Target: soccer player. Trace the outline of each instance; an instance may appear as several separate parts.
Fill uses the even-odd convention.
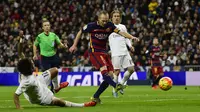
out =
[[[77,103],[74,103],[69,101],[65,101],[59,98],[55,97],[48,87],[48,86],[50,83],[50,81],[56,77],[57,77],[58,71],[59,70],[55,67],[47,70],[40,75],[37,76],[33,74],[34,67],[33,61],[25,57],[22,51],[22,39],[20,39],[20,42],[18,46],[18,50],[20,58],[20,60],[17,65],[17,68],[23,77],[21,79],[20,84],[15,93],[14,94],[14,99],[13,99],[17,109],[22,109],[22,107],[20,105],[19,96],[23,93],[24,93],[24,97],[31,103],[34,104],[43,105],[58,106],[65,107],[63,106],[70,107],[82,107],[95,106],[96,104],[96,102]],[[54,83],[54,87],[58,88],[57,89],[57,92],[61,89],[67,86],[59,85],[58,83]]]
[[[59,58],[56,54],[56,50],[55,46],[58,45],[58,47],[63,48],[67,48],[67,46],[62,43],[61,42],[59,38],[55,33],[51,32],[50,31],[50,23],[47,19],[43,20],[42,24],[43,32],[41,33],[37,36],[33,46],[33,54],[34,54],[33,58],[34,60],[38,59],[37,54],[37,46],[41,47],[40,48],[41,62],[42,68],[43,66],[43,71],[50,69],[48,68],[57,67],[58,69],[59,65]],[[52,93],[53,91],[54,93],[53,88],[55,89],[55,88],[51,86]],[[52,80],[52,82],[57,80],[56,78]]]
[[[160,79],[162,78],[163,74],[163,68],[161,64],[162,57],[161,52],[161,48],[159,46],[158,38],[154,38],[153,40],[153,44],[150,48],[149,50],[150,54],[151,61],[150,59],[151,64],[150,73],[149,71],[150,75],[150,79],[152,84],[152,89],[156,89]]]
[[[124,89],[124,86],[120,84],[116,84],[112,79],[111,77],[113,77],[113,66],[110,59],[108,54],[107,53],[106,44],[108,40],[108,36],[113,32],[117,33],[125,37],[136,40],[138,41],[139,39],[125,32],[123,32],[116,28],[114,24],[111,22],[109,22],[109,14],[105,11],[101,11],[98,16],[98,21],[96,22],[92,22],[84,26],[77,34],[73,44],[70,48],[69,51],[72,52],[76,50],[77,49],[77,45],[82,33],[89,33],[90,37],[90,45],[89,54],[91,63],[97,68],[95,69],[100,69],[102,75],[104,80],[96,92],[93,96],[92,100],[98,103],[102,102],[101,101],[100,98],[99,98],[102,93],[106,90],[109,85],[109,84],[115,88],[116,92],[122,89]]]
[[[120,72],[120,68],[122,68],[127,69],[124,74],[124,76],[121,82],[120,82],[123,86],[125,83],[129,78],[134,71],[134,64],[127,48],[127,44],[132,51],[133,51],[134,48],[132,47],[131,42],[128,38],[124,38],[124,37],[114,32],[109,36],[109,43],[111,51],[112,62],[114,69],[114,80],[117,84],[118,82],[118,76]],[[120,31],[127,32],[126,26],[122,24],[120,24],[121,22],[121,12],[118,10],[114,10],[111,14],[111,19],[112,21],[115,25]],[[113,95],[114,97],[118,97],[117,91],[116,93],[114,89],[113,90]],[[120,90],[119,92],[122,94],[123,94],[123,91]]]

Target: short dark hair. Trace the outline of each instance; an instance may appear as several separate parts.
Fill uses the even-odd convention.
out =
[[[31,75],[32,75],[33,69],[33,65],[31,64],[33,64],[31,60],[27,58],[23,58],[25,59],[22,59],[18,62],[17,67],[18,71],[22,74],[26,76]]]

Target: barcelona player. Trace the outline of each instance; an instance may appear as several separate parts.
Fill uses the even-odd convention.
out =
[[[113,71],[114,71],[112,63],[108,54],[107,55],[106,43],[107,45],[109,35],[113,32],[114,32],[121,35],[121,36],[138,41],[139,41],[139,39],[133,36],[128,33],[120,31],[112,22],[109,22],[109,14],[105,11],[101,11],[98,16],[98,21],[96,22],[92,22],[84,26],[77,34],[73,44],[68,51],[73,52],[77,49],[77,45],[82,33],[89,33],[90,37],[90,45],[89,54],[91,63],[98,69],[100,70],[104,80],[100,85],[100,86],[96,92],[93,96],[92,100],[98,103],[102,102],[101,101],[99,97],[100,97],[101,93],[103,93],[107,88],[110,85],[114,87],[116,91],[123,90],[125,86],[124,86],[121,84],[116,84],[112,79],[113,75]]]
[[[162,57],[161,52],[161,48],[159,46],[158,38],[154,38],[153,41],[153,45],[151,46],[149,51],[150,53],[151,61],[150,59],[151,64],[150,73],[150,78],[152,85],[152,89],[156,89],[159,81],[162,77],[163,75],[163,68],[161,64]]]

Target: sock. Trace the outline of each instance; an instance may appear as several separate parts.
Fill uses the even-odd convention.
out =
[[[114,75],[114,77],[113,81],[116,83],[118,83],[118,76],[116,75]]]
[[[100,95],[106,90],[109,85],[106,81],[103,81],[96,92],[93,96],[95,98],[99,98]]]
[[[155,83],[157,86],[159,82],[159,80],[163,77],[159,75],[156,80]]]
[[[158,75],[160,76],[153,76],[152,82],[153,81],[152,87],[158,85],[159,81],[162,77],[163,76]]]
[[[131,75],[131,73],[127,70],[124,74],[124,76],[121,82],[122,85],[124,85],[127,80],[128,80]]]
[[[52,82],[54,89],[60,88],[59,87],[57,76],[52,79]]]
[[[67,101],[65,101],[65,106],[68,107],[84,107],[84,103],[75,103]]]
[[[104,74],[103,77],[104,81],[105,81],[109,84],[115,88],[116,87],[116,83],[113,81],[111,77],[106,74]]]
[[[116,75],[114,75],[114,77],[113,81],[116,83],[118,83],[118,76]],[[115,92],[115,88],[113,88],[113,92]]]

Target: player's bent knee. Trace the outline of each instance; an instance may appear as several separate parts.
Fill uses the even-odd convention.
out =
[[[134,70],[134,66],[132,67],[128,67],[128,71],[131,73],[132,73],[136,70]]]
[[[54,67],[50,69],[49,70],[51,76],[51,80],[52,79],[56,76],[58,75],[58,71],[57,67]]]

